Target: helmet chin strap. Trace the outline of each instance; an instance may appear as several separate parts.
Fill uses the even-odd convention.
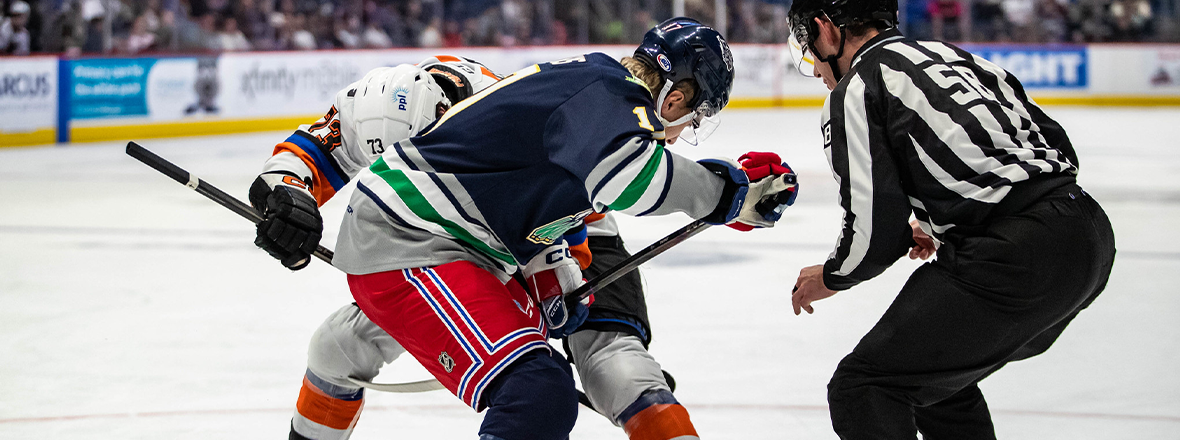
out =
[[[695,118],[695,112],[691,111],[682,117],[674,121],[667,121],[662,115],[663,102],[672,89],[673,83],[669,80],[665,80],[665,84],[657,98],[656,106],[657,106],[656,112],[657,118],[665,128],[684,124]]]
[[[842,55],[844,50],[846,39],[846,32],[844,28],[840,26],[841,38],[838,52],[834,55],[821,58],[817,61],[822,61],[828,63],[831,70],[834,76],[836,84],[842,80],[843,74],[840,70],[838,60]],[[811,48],[812,52],[818,55],[819,53],[816,49],[813,42]]]

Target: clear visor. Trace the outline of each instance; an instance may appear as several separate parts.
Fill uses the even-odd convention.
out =
[[[815,73],[815,60],[814,56],[808,48],[800,43],[793,32],[789,35],[788,44],[790,51],[790,60],[792,64],[799,73],[807,77],[814,77]]]
[[[694,110],[691,122],[681,133],[678,140],[686,143],[695,146],[702,142],[712,134],[720,124],[720,111],[707,102],[703,102]]]

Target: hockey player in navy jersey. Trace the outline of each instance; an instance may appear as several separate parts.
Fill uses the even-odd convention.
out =
[[[647,349],[652,337],[643,287],[638,271],[633,271],[595,294],[596,300],[589,308],[588,318],[564,343],[580,377],[582,387],[594,408],[624,430],[632,440],[697,439],[697,433],[687,411],[674,397],[670,376],[665,376],[660,365]],[[707,73],[698,74],[689,66],[673,66],[670,60],[689,61],[692,57],[680,55],[670,56],[674,51],[701,47],[705,38],[717,41],[716,33],[699,31],[698,25],[672,20],[648,32],[634,56],[623,58],[620,62],[652,89],[668,94],[684,81],[707,82]],[[583,264],[585,278],[592,279],[630,256],[624,247],[611,213],[593,214],[587,218],[585,231],[576,231],[588,236],[584,245],[578,245],[577,234],[572,232],[566,236],[574,255],[584,261],[583,254],[592,258],[588,268]],[[749,169],[752,177],[771,174],[770,167],[783,165],[775,154],[752,154],[740,159],[743,167]],[[669,138],[669,146],[698,142],[712,130],[710,126],[685,126],[680,142]],[[727,65],[725,48],[717,52],[701,51],[702,55],[719,54],[718,61]],[[584,246],[590,253],[580,252]]]
[[[480,434],[483,439],[566,438],[576,416],[576,398],[567,365],[549,347],[544,338],[566,336],[586,318],[585,306],[561,297],[583,281],[562,235],[592,213],[615,210],[634,215],[657,215],[680,211],[711,222],[770,226],[781,211],[763,214],[753,208],[757,201],[795,190],[782,179],[770,178],[750,183],[740,164],[715,159],[698,164],[664,150],[663,138],[676,139],[687,126],[704,127],[726,103],[732,79],[732,62],[723,39],[715,31],[686,19],[668,21],[652,32],[678,34],[670,47],[655,48],[650,60],[670,77],[677,69],[690,68],[692,80],[662,81],[652,87],[634,76],[645,76],[599,53],[529,67],[456,105],[421,136],[392,144],[383,136],[391,121],[376,110],[373,118],[333,128],[331,113],[320,129],[372,149],[373,165],[352,177],[337,154],[304,136],[291,142],[306,154],[308,183],[288,175],[263,178],[256,206],[263,206],[270,224],[260,225],[260,244],[291,268],[302,267],[319,237],[292,218],[312,225],[318,217],[316,189],[326,194],[353,179],[358,183],[342,226],[334,265],[349,273],[349,283],[360,309],[438,378],[445,386],[476,410],[488,409]],[[395,87],[374,104],[422,109],[421,104],[401,99]],[[331,394],[330,386],[315,383],[315,391]],[[346,432],[354,419],[335,420]],[[308,240],[288,240],[303,233]]]
[[[682,434],[696,435],[686,411],[671,396],[672,386],[646,348],[652,339],[642,287],[637,270],[597,292],[598,301],[591,306],[588,321],[566,345],[577,359],[583,386],[599,411],[624,428],[632,438],[689,438]],[[309,346],[307,368],[292,423],[290,439],[339,439],[349,437],[363,406],[365,391],[349,378],[371,381],[383,367],[406,351],[353,304],[349,304],[332,313],[317,329]],[[484,67],[467,59],[441,55],[418,64],[420,70],[407,66],[396,69],[380,69],[367,81],[346,87],[327,118],[297,131],[295,142],[283,142],[267,162],[260,184],[253,186],[256,202],[261,207],[271,186],[263,184],[275,174],[293,178],[313,175],[317,162],[298,159],[307,156],[298,145],[328,139],[341,141],[330,155],[365,160],[360,146],[352,136],[337,136],[341,129],[373,116],[371,107],[363,115],[354,110],[367,107],[354,99],[360,85],[378,84],[393,89],[406,88],[406,102],[426,101],[419,107],[433,109],[464,99],[499,80]],[[588,279],[592,278],[628,257],[611,214],[593,214],[585,219],[586,227],[566,233],[566,240]],[[426,113],[410,119],[398,107],[385,108],[386,113],[404,124],[388,125],[386,137],[399,136],[406,137],[435,120]],[[264,235],[287,228],[274,212],[261,229],[260,245],[274,249],[272,240]],[[662,80],[657,71],[630,57],[622,60],[642,73],[655,86]],[[315,198],[320,205],[333,195],[317,190]],[[429,81],[418,80],[421,72],[431,73]],[[281,259],[284,254],[280,248],[275,255]],[[650,66],[655,66],[655,59],[647,59]],[[303,255],[296,263],[305,264]],[[309,176],[300,181],[315,181]]]

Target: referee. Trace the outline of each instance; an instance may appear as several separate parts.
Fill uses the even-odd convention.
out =
[[[1069,322],[1104,289],[1116,254],[1112,228],[1100,205],[1076,184],[1079,160],[1063,128],[1027,97],[1018,79],[991,63],[944,42],[908,40],[896,30],[897,0],[795,0],[789,13],[793,47],[806,72],[822,79],[831,91],[821,117],[824,148],[839,185],[839,199],[844,212],[842,230],[835,250],[824,264],[802,268],[791,299],[795,313],[813,312],[812,304],[874,277],[903,255],[925,259],[936,252],[938,258],[916,269],[881,319],[838,366],[827,388],[833,428],[842,439],[913,439],[918,431],[927,439],[995,439],[991,417],[977,383],[1007,363],[1043,353]]]

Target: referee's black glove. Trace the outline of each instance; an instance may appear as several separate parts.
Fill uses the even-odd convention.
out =
[[[315,199],[307,189],[307,185],[296,176],[284,173],[264,173],[255,180],[250,189],[249,196],[251,203],[263,215],[264,220],[257,224],[255,244],[277,259],[288,269],[298,270],[307,266],[322,236],[323,222]]]

